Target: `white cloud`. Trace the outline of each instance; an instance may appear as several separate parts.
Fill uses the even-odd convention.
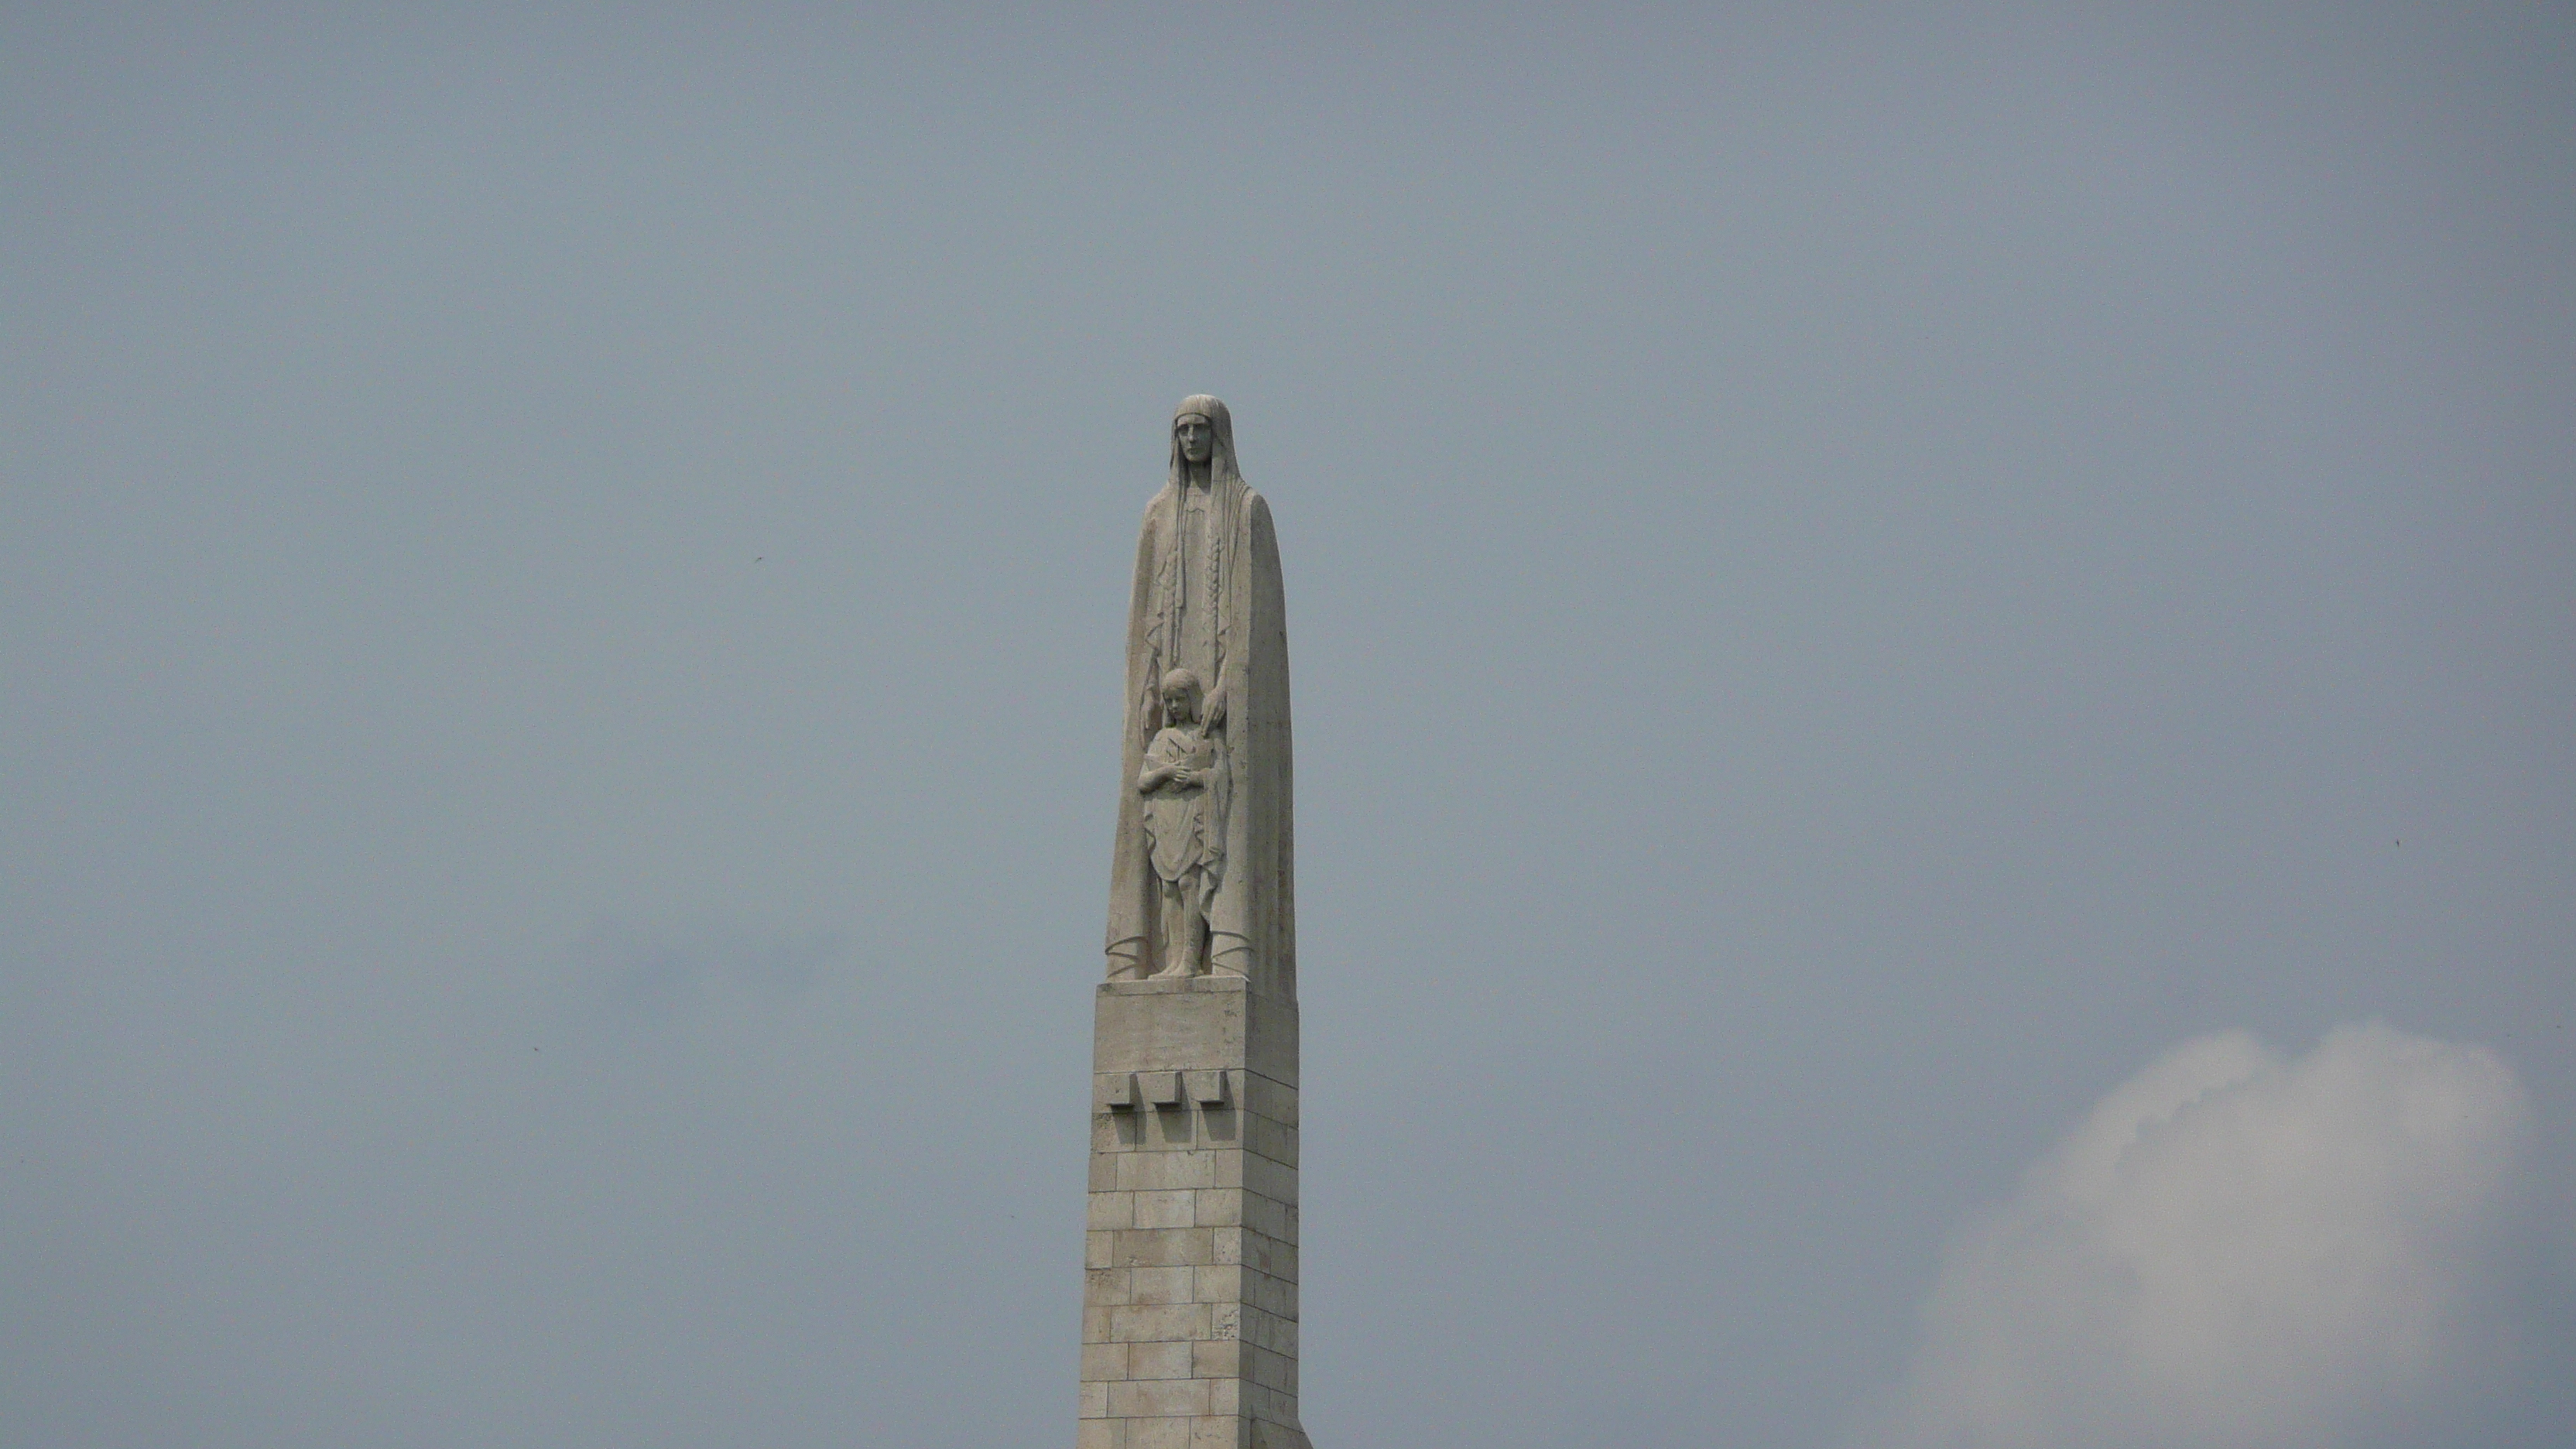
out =
[[[2241,1031],[2190,1040],[2109,1095],[2022,1183],[2014,1196],[1960,1235],[1924,1308],[1924,1338],[1907,1378],[1860,1441],[1875,1446],[2230,1446],[2239,1449],[2441,1440],[2532,1362],[2514,1306],[2531,1300],[2522,1206],[2532,1176],[2528,1100],[2510,1068],[2492,1052],[2366,1025],[2339,1027],[2304,1057],[2285,1061]]]

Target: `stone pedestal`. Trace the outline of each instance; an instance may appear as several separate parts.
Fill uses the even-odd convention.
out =
[[[1255,993],[1241,977],[1106,982],[1098,987],[1078,1449],[1309,1449],[1297,1413],[1297,1011],[1293,1002]]]

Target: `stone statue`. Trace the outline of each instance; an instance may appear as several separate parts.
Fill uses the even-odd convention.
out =
[[[1122,760],[1106,945],[1109,979],[1096,983],[1078,1449],[1312,1449],[1299,1421],[1299,1007],[1295,999],[1288,669],[1279,564],[1268,507],[1240,478],[1228,410],[1215,397],[1191,396],[1178,407],[1169,439],[1169,480],[1145,511],[1128,622]]]
[[[1165,724],[1148,747],[1136,788],[1144,797],[1144,821],[1152,864],[1161,884],[1156,924],[1163,946],[1161,978],[1200,975],[1205,959],[1206,921],[1222,878],[1224,831],[1229,783],[1220,740],[1200,724],[1201,690],[1197,677],[1184,667],[1165,674],[1160,687]]]
[[[1255,991],[1294,998],[1292,775],[1283,590],[1269,509],[1238,473],[1229,410],[1214,396],[1185,398],[1173,417],[1166,484],[1148,505],[1140,534],[1128,625],[1124,754],[1106,946],[1110,980],[1211,974],[1247,977]],[[1175,696],[1170,679],[1183,671],[1190,686]]]

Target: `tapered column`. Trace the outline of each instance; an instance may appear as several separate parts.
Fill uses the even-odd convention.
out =
[[[1297,1019],[1295,1003],[1254,992],[1239,976],[1104,982],[1097,991],[1079,1449],[1309,1449],[1297,1413]]]

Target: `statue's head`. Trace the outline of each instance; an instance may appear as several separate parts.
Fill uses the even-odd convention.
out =
[[[1165,720],[1169,724],[1196,722],[1202,686],[1194,672],[1186,668],[1174,668],[1162,677],[1159,686]]]
[[[1224,403],[1211,395],[1194,395],[1184,399],[1175,411],[1172,427],[1172,449],[1175,479],[1181,476],[1184,468],[1195,471],[1204,467],[1211,478],[1238,477],[1234,461],[1230,415]]]

